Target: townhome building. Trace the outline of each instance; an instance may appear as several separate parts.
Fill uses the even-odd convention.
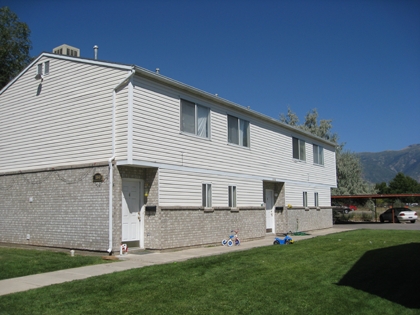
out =
[[[293,231],[305,231],[332,227],[331,188],[336,186],[335,147],[332,143],[248,108],[141,67],[68,55],[44,52],[34,59],[22,72],[0,91],[0,242],[101,251],[119,251],[121,242],[140,248],[161,249],[218,244],[234,230],[238,230],[242,241]]]

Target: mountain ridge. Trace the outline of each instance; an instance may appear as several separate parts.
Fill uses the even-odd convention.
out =
[[[356,153],[360,158],[363,170],[364,179],[369,182],[374,183],[389,182],[400,172],[415,179],[416,181],[420,182],[420,144],[413,144],[400,150],[389,150],[378,152],[364,152]]]

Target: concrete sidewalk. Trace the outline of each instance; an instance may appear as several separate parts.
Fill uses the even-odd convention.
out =
[[[118,262],[75,268],[28,276],[2,280],[0,282],[0,295],[5,295],[55,284],[84,279],[91,277],[147,266],[183,261],[193,258],[217,255],[242,250],[272,245],[274,240],[274,235],[271,234],[262,239],[242,242],[240,246],[231,246],[233,247],[219,246],[192,248],[174,251],[155,252],[144,254],[127,254],[119,258],[124,261]],[[328,229],[306,232],[310,235],[298,236],[292,236],[294,241],[296,241],[339,232],[344,230],[337,228],[330,228]]]

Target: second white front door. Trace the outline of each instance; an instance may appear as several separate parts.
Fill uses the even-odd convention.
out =
[[[129,179],[123,179],[122,184],[122,241],[135,241],[140,240],[140,210],[143,203],[143,181],[139,180]]]
[[[267,189],[266,189],[265,193],[266,213],[266,229],[269,230],[273,231],[274,221],[274,209],[273,211],[274,204],[274,197],[273,190]]]

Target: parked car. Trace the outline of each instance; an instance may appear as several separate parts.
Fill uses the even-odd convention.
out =
[[[386,222],[384,221],[399,223],[399,222],[410,221],[411,223],[415,223],[418,217],[416,212],[408,208],[390,208],[380,215],[380,222]]]
[[[344,214],[348,214],[349,212],[353,211],[352,209],[345,207],[341,207],[339,208],[334,208],[333,211],[333,224],[337,223],[337,222],[342,220]]]
[[[344,207],[338,210],[344,214],[348,214],[350,212],[355,210],[355,209],[348,207]]]
[[[346,207],[352,210],[352,211],[356,211],[358,209],[357,206],[353,205],[347,205]]]

